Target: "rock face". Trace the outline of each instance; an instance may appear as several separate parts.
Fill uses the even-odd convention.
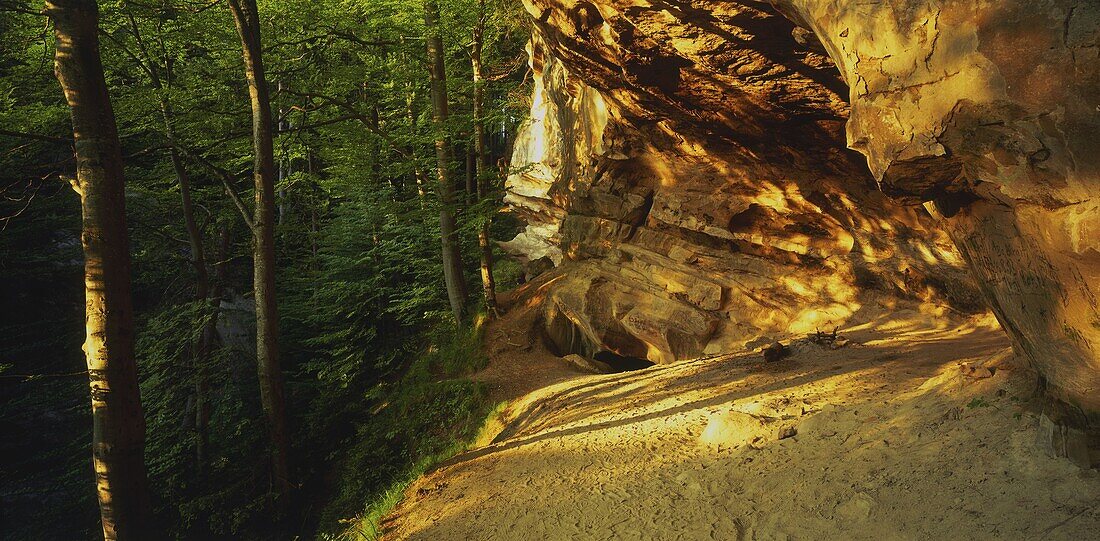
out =
[[[1032,361],[1071,424],[1100,427],[1100,202],[1095,195],[1100,184],[1100,4],[1089,0],[898,0],[870,3],[853,0],[709,0],[524,0],[535,27],[530,59],[536,82],[531,119],[517,142],[507,201],[529,227],[506,247],[532,260],[547,255],[562,264],[544,307],[547,334],[563,353],[608,350],[661,362],[742,347],[751,340],[873,319],[883,298],[915,297],[965,309],[980,305],[963,270],[967,266],[1017,348]]]
[[[572,36],[574,22],[602,17],[587,4],[565,9],[561,22],[552,10],[531,45],[531,64],[536,78],[530,118],[517,140],[506,201],[528,224],[524,232],[504,246],[529,261],[549,257],[561,265],[544,306],[545,329],[560,354],[577,353],[591,357],[603,350],[662,363],[711,353],[737,351],[759,337],[801,333],[878,317],[880,297],[926,299],[972,309],[982,305],[949,238],[923,209],[896,204],[878,190],[859,155],[843,149],[843,123],[848,104],[831,88],[814,84],[814,78],[840,80],[825,55],[804,46],[796,55],[809,74],[785,73],[787,88],[802,97],[758,101],[773,112],[750,117],[746,108],[724,94],[734,90],[734,80],[722,74],[738,63],[738,50],[724,46],[719,34],[697,43],[698,28],[684,21],[677,27],[655,10],[652,31],[675,31],[694,38],[678,42],[695,52],[661,56],[677,66],[707,65],[686,75],[675,75],[686,68],[645,64],[642,57],[616,58],[648,46],[652,57],[670,37],[647,38],[635,29],[626,45],[591,34]],[[793,25],[776,13],[768,15],[794,48]],[[651,78],[673,76],[678,86]],[[765,74],[773,68],[741,66]]]
[[[1030,357],[1053,395],[1071,406],[1067,423],[1100,429],[1100,203],[1100,23],[1100,4],[1094,1],[890,2],[871,6],[839,1],[836,5],[801,0],[783,2],[782,11],[819,36],[851,89],[852,110],[847,130],[849,146],[860,151],[887,192],[903,198],[927,202],[951,234],[1017,349]],[[880,21],[873,29],[859,23],[868,20]]]

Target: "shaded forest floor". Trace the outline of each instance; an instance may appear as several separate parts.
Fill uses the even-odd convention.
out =
[[[486,385],[491,403],[514,400],[543,387],[582,376],[573,366],[548,351],[543,344],[536,327],[539,306],[546,287],[558,272],[549,272],[530,282],[499,296],[499,302],[504,310],[503,317],[490,321],[485,331],[486,352],[490,360],[486,368],[470,376],[472,380],[482,382]]]
[[[403,503],[383,522],[387,539],[455,540],[460,539],[774,539],[795,538],[895,539],[1087,539],[1100,530],[1100,474],[1043,455],[1035,445],[1034,376],[1012,356],[1007,339],[990,317],[946,322],[911,310],[893,311],[889,320],[840,331],[853,342],[838,350],[804,341],[794,342],[790,358],[765,364],[759,353],[724,355],[626,373],[592,376],[578,374],[529,336],[535,317],[526,303],[538,295],[538,282],[522,288],[506,318],[488,327],[489,367],[473,377],[486,382],[494,399],[515,399],[479,444],[426,475],[408,489]]]

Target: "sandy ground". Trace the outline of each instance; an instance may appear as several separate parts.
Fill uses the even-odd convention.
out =
[[[545,352],[512,356],[506,346],[495,352],[485,381],[511,377],[521,381],[497,386],[498,397],[558,381],[515,400],[494,440],[457,457],[411,486],[402,505],[385,521],[386,539],[449,540],[642,539],[677,540],[854,539],[1100,539],[1100,473],[1043,456],[1034,445],[1036,417],[1029,408],[1034,376],[1015,362],[1002,332],[987,319],[936,325],[911,312],[880,325],[841,331],[855,342],[841,349],[796,342],[791,358],[764,364],[759,353],[722,356],[621,374],[582,377]],[[497,323],[518,332],[525,324]],[[505,319],[525,317],[517,310]]]

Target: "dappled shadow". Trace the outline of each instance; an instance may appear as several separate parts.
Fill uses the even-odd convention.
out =
[[[749,396],[774,392],[856,372],[868,374],[903,374],[907,377],[927,378],[938,366],[912,358],[912,354],[949,351],[957,358],[980,356],[1005,345],[1005,337],[997,328],[973,327],[948,331],[929,329],[899,330],[892,335],[882,335],[867,345],[844,349],[833,364],[823,365],[812,357],[826,352],[809,350],[777,363],[767,363],[756,353],[703,358],[624,374],[591,377],[557,386],[539,393],[539,398],[513,416],[507,427],[486,447],[461,454],[443,464],[441,468],[542,441],[637,423],[738,400]],[[677,403],[634,416],[621,416],[622,405],[626,403],[634,410],[642,410],[671,400]],[[919,375],[911,376],[905,372],[911,369],[920,370]],[[685,401],[682,397],[696,397]]]
[[[515,421],[524,425],[496,444],[464,456],[421,481],[409,494],[409,500],[385,523],[389,539],[567,539],[586,538],[661,539],[845,536],[892,532],[915,537],[939,537],[951,531],[996,532],[997,536],[1070,538],[1100,523],[1100,515],[1080,506],[1100,492],[1100,479],[1074,477],[1064,462],[1048,459],[1026,444],[1032,438],[1028,422],[1013,422],[1015,400],[1026,396],[1032,383],[1022,370],[1001,364],[996,377],[966,382],[954,364],[960,361],[1003,363],[1008,352],[1006,339],[993,328],[981,325],[938,330],[921,328],[876,336],[865,345],[837,349],[796,347],[792,359],[768,365],[743,355],[702,359],[627,374],[589,377],[535,393],[546,407]],[[703,444],[700,435],[708,424],[732,409],[772,417],[777,426],[799,426],[795,437],[732,447]],[[1058,481],[1072,478],[1073,496],[1052,499]]]

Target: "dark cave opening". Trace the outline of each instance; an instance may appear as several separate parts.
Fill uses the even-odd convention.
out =
[[[624,356],[608,350],[601,350],[594,355],[594,360],[608,364],[616,373],[640,370],[654,366],[656,364],[648,360],[638,357]]]

